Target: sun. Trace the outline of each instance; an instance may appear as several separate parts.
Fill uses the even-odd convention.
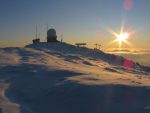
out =
[[[131,45],[128,40],[131,34],[131,33],[126,31],[122,29],[121,29],[120,33],[117,33],[111,30],[111,34],[113,34],[114,35],[116,39],[111,42],[111,43],[118,42],[119,46],[119,48],[121,48],[123,43],[124,43],[131,46]]]
[[[120,34],[114,33],[115,37],[116,35],[116,39],[115,42],[116,40],[119,44],[119,48],[121,48],[123,42],[124,43],[125,43],[129,45],[129,42],[127,41],[130,35],[130,33],[121,31]]]
[[[128,39],[129,35],[130,34],[126,32],[122,32],[124,33],[120,33],[117,37],[117,40],[122,43],[123,42],[124,42]]]
[[[128,39],[130,34],[127,32],[122,32],[119,34],[114,35],[116,36],[116,41],[120,42],[119,43],[119,47],[121,47],[122,43],[128,43],[127,39]]]

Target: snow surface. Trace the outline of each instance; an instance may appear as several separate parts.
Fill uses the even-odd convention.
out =
[[[64,43],[41,43],[37,44],[32,44],[28,45],[24,48],[1,48],[0,51],[0,110],[3,113],[70,113],[150,113],[150,67],[145,67],[135,63],[133,67],[131,68],[124,67],[121,62],[114,62],[115,60],[120,58],[126,60],[120,56],[115,56],[110,54],[106,54],[98,50],[94,50],[86,48],[80,48]]]

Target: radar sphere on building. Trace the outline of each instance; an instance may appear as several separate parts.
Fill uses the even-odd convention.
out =
[[[58,42],[57,39],[56,30],[54,29],[49,29],[47,32],[47,42]]]
[[[57,35],[56,34],[56,30],[54,29],[49,29],[47,32],[47,36],[50,37],[56,37]]]

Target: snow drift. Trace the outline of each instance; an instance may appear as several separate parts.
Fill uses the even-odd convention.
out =
[[[64,43],[41,43],[37,44],[32,44],[28,45],[24,48],[4,48],[0,49],[0,110],[4,112],[13,113],[134,113],[146,113],[150,112],[150,88],[150,80],[149,67],[144,67],[139,64],[125,58],[111,54],[107,54],[103,52],[98,50],[94,50],[86,48],[80,48]]]

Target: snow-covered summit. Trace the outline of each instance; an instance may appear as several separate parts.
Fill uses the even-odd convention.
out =
[[[48,43],[42,42],[44,43],[32,44],[26,46],[27,48],[31,48],[43,51],[55,53],[63,55],[80,55],[90,59],[97,60],[101,60],[113,65],[124,66],[122,67],[136,69],[140,70],[144,69],[140,64],[128,59],[123,58],[125,57],[115,55],[113,54],[104,53],[103,51],[90,49],[91,48],[81,47],[76,47],[76,46],[65,43]]]

